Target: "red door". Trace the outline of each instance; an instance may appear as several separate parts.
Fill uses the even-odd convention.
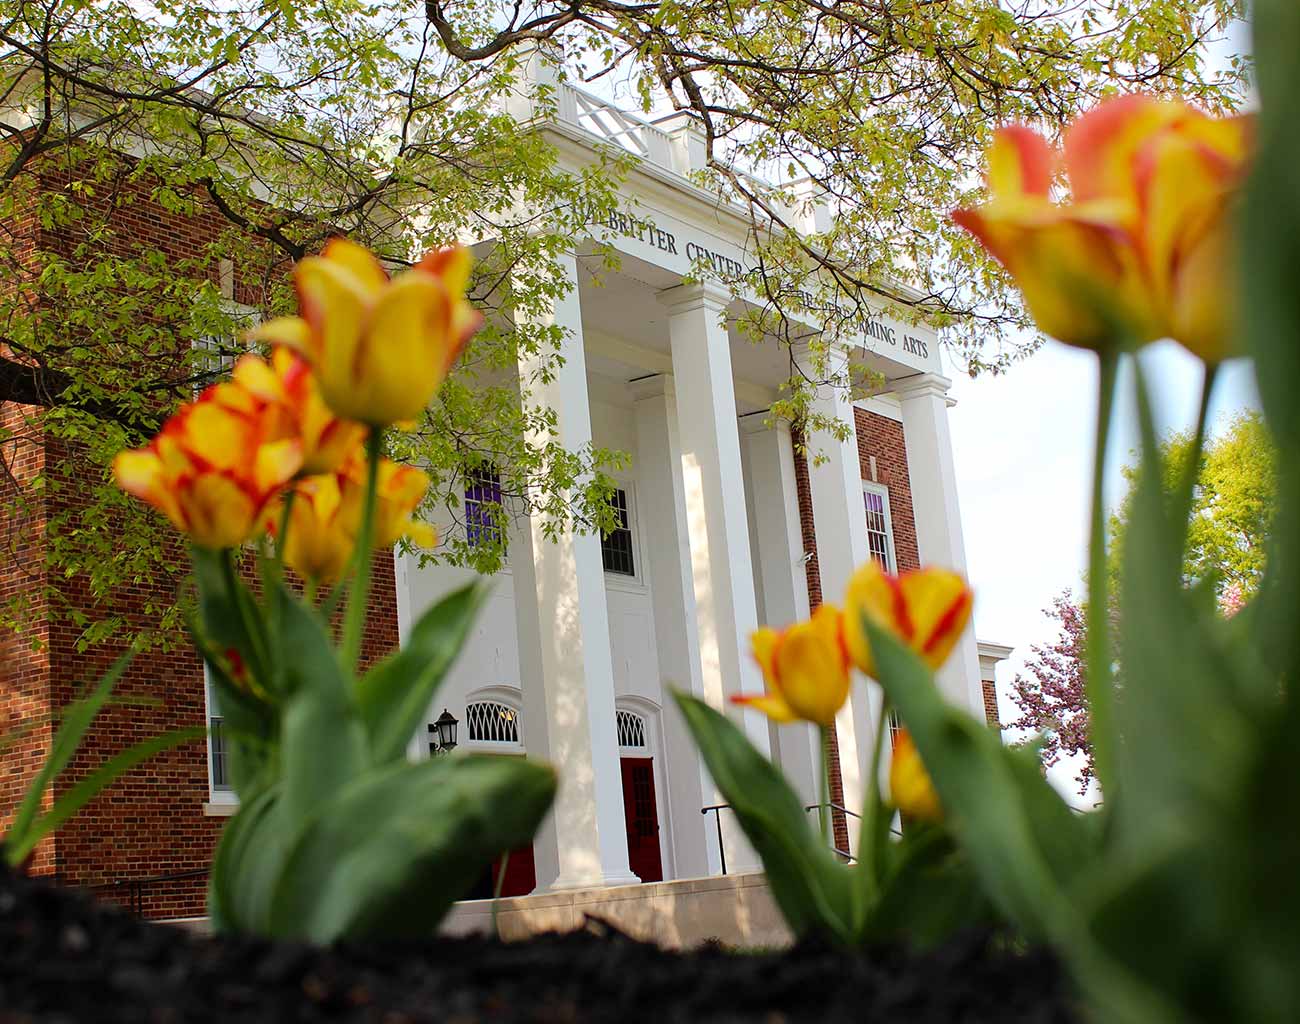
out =
[[[652,758],[622,757],[621,765],[629,861],[631,870],[644,882],[662,881],[663,877]]]
[[[530,895],[536,887],[536,879],[533,846],[529,844],[510,852],[505,864],[504,879],[501,878],[502,862],[501,857],[494,861],[492,867],[492,876],[494,891],[497,880],[501,882],[501,897]]]

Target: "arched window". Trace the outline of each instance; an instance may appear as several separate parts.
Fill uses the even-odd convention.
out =
[[[643,749],[647,747],[647,740],[646,721],[644,717],[632,711],[617,709],[616,714],[616,723],[620,748],[638,748]]]
[[[468,741],[501,744],[522,745],[519,723],[519,713],[516,709],[498,701],[480,700],[468,704],[466,708],[466,725]]]

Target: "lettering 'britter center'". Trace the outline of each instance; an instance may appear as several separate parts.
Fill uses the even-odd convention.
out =
[[[674,255],[679,255],[676,234],[661,228],[652,221],[616,211],[593,214],[591,223],[609,230],[623,237],[634,239]],[[686,241],[681,253],[693,264],[702,262],[721,278],[732,280],[741,279],[754,270],[737,260],[693,241]],[[881,319],[870,319],[864,333],[869,337],[923,359],[929,359],[930,353],[926,340],[904,332]],[[816,305],[806,293],[800,291],[801,300],[811,309]]]

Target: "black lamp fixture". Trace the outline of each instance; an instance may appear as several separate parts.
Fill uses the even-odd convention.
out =
[[[434,723],[429,723],[427,727],[429,735],[429,754],[436,754],[447,753],[456,747],[456,736],[458,720],[445,709]]]

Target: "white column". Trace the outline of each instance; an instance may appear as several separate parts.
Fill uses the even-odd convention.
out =
[[[788,426],[782,422],[766,425],[766,413],[755,413],[741,418],[742,445],[748,477],[755,567],[763,624],[779,629],[809,617],[809,605],[792,442]],[[818,731],[808,723],[794,723],[786,725],[774,724],[770,727],[773,751],[787,778],[809,804],[819,801],[820,752]]]
[[[870,559],[861,473],[853,408],[843,388],[823,384],[813,398],[813,411],[830,420],[839,421],[848,431],[843,441],[828,431],[810,431],[805,440],[808,450],[809,480],[817,542],[817,554],[823,601],[842,607],[851,573]],[[876,775],[869,767],[875,724],[882,701],[878,685],[856,678],[848,701],[837,716],[836,731],[845,808],[860,815],[866,789]],[[856,852],[859,818],[848,817],[851,849]],[[832,371],[842,367],[844,357],[842,353],[832,355]]]
[[[658,375],[633,382],[628,386],[635,400],[637,431],[638,506],[649,555],[646,559],[659,647],[658,658],[664,684],[704,698],[704,692],[675,395],[671,375]],[[680,713],[671,701],[665,700],[666,779],[676,815],[673,828],[675,865],[680,879],[719,874],[721,864],[713,817],[701,814],[701,808],[721,802]]]
[[[921,563],[949,568],[965,575],[967,570],[947,409],[950,380],[935,373],[923,373],[890,382],[900,401],[919,552]],[[951,700],[982,719],[983,707],[978,655],[972,618],[946,665],[938,673],[939,686]]]
[[[543,520],[535,517],[529,524],[529,552],[512,552],[512,562],[524,583],[531,569],[537,619],[535,630],[521,612],[521,664],[536,663],[523,671],[540,685],[547,735],[547,757],[560,771],[560,785],[554,808],[558,875],[551,887],[559,889],[635,883],[638,879],[629,869],[615,716],[614,685],[603,569],[598,536],[566,532],[552,540],[545,536]],[[539,357],[521,355],[519,363],[520,388],[526,399],[555,411],[557,433],[527,438],[533,444],[557,441],[572,451],[591,442],[591,425],[575,259],[567,254],[557,261],[571,288],[555,302],[547,321],[565,327],[567,335],[561,346],[562,363],[545,383],[536,377]],[[525,697],[530,712],[539,702]],[[527,601],[527,594],[517,592],[517,600]],[[531,556],[531,565],[519,566]]]
[[[761,673],[749,653],[749,637],[757,627],[754,583],[748,542],[743,479],[728,333],[722,317],[731,296],[714,284],[682,285],[659,294],[670,310],[670,331],[685,509],[700,652],[701,678],[705,700],[734,718],[765,757],[770,754],[766,721],[759,713],[730,704],[730,696],[764,691]],[[724,832],[729,871],[758,870],[758,861],[747,844],[741,847]],[[724,813],[728,831],[734,819]]]

